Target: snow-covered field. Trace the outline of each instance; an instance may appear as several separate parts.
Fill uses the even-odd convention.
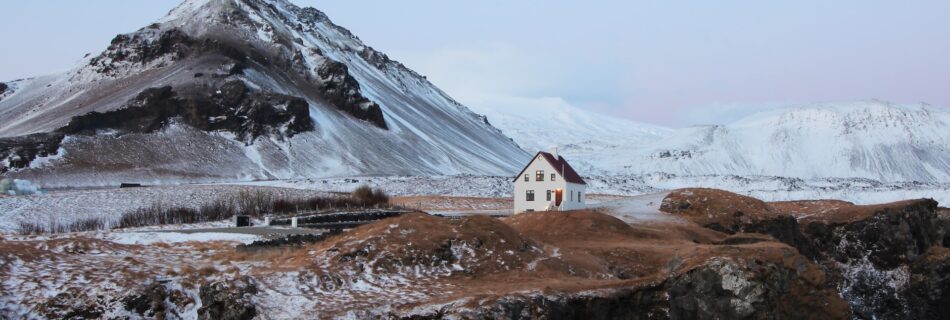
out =
[[[283,197],[302,197],[326,195],[326,193],[317,190],[231,185],[183,185],[120,189],[99,189],[50,191],[42,195],[20,196],[0,196],[0,233],[9,233],[15,231],[20,222],[30,222],[42,225],[67,223],[71,221],[89,218],[103,218],[107,221],[114,222],[124,213],[155,204],[160,204],[165,207],[182,207],[195,208],[222,198],[237,196],[242,192],[265,191]]]
[[[632,196],[648,194],[681,188],[700,187],[722,189],[770,201],[819,199],[837,199],[862,204],[883,203],[916,198],[932,198],[941,203],[950,204],[950,183],[885,183],[868,179],[803,179],[761,176],[679,176],[667,174],[648,174],[644,175],[620,175],[587,177],[588,193]],[[339,191],[346,192],[364,184],[384,189],[392,195],[402,196],[419,195],[438,195],[468,197],[511,197],[511,181],[509,177],[463,175],[459,176],[369,177],[267,181],[244,183],[250,185],[328,191]]]
[[[499,198],[511,196],[511,180],[507,177],[462,175],[458,176],[433,176],[361,177],[266,181],[209,185],[185,185],[122,189],[100,189],[53,191],[43,195],[8,197],[0,197],[0,233],[14,232],[21,220],[43,224],[98,217],[113,222],[123,213],[158,203],[164,206],[197,207],[223,197],[236,195],[243,191],[261,190],[288,197],[303,197],[338,192],[348,193],[362,184],[380,188],[393,196],[437,195],[442,196]],[[933,198],[943,205],[950,204],[950,184],[930,183],[886,183],[865,179],[812,179],[808,180],[773,177],[705,176],[683,177],[665,174],[605,176],[587,177],[588,193],[633,196],[652,194],[674,189],[690,187],[701,187],[722,189],[769,201],[820,199],[837,199],[862,204],[873,204],[920,198]]]

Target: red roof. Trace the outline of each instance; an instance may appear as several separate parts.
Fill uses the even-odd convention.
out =
[[[532,159],[519,174],[515,176],[515,182],[519,179],[531,163],[540,156],[544,158],[567,182],[587,185],[586,183],[581,177],[564,158],[560,156],[556,159],[551,153],[545,152],[538,152]]]

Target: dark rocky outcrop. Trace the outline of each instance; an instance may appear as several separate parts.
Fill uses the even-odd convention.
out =
[[[908,305],[906,319],[945,319],[950,313],[950,249],[939,247],[930,250],[924,258],[920,259],[911,265],[911,278],[905,290],[900,293]]]
[[[98,73],[110,76],[117,76],[122,69],[143,66],[164,58],[164,62],[154,67],[161,67],[173,62],[204,55],[217,55],[229,58],[234,64],[245,64],[249,61],[266,61],[267,59],[257,52],[239,49],[233,45],[214,39],[196,39],[177,29],[162,30],[149,27],[132,34],[117,35],[112,41],[108,49],[98,56],[90,60],[89,64]]]
[[[0,82],[0,95],[1,95],[6,92],[7,88],[8,90],[8,85],[4,83]]]
[[[259,136],[270,135],[280,138],[287,137],[314,129],[313,122],[309,115],[309,105],[302,99],[281,94],[253,92],[242,81],[231,81],[224,84],[209,96],[186,98],[180,97],[169,87],[147,89],[130,101],[127,107],[113,111],[102,113],[95,112],[76,117],[59,132],[68,135],[82,134],[92,135],[101,130],[114,130],[123,133],[150,133],[161,129],[168,125],[172,119],[177,119],[190,126],[206,131],[225,131],[233,133],[241,140],[250,143]]]
[[[168,318],[182,318],[175,310],[181,310],[183,307],[195,303],[193,299],[181,291],[176,289],[170,289],[161,283],[155,282],[143,288],[141,291],[123,298],[121,302],[125,310],[147,318],[157,319]]]
[[[320,86],[323,93],[324,98],[341,110],[359,119],[368,121],[381,128],[386,129],[388,128],[379,105],[362,96],[359,84],[348,72],[348,67],[342,63],[328,60],[320,67],[316,70],[321,82]]]
[[[806,234],[821,251],[836,261],[844,263],[866,259],[878,268],[890,270],[914,262],[931,247],[941,245],[943,240],[943,232],[939,227],[936,213],[937,201],[925,199],[882,206],[876,209],[872,208],[873,212],[865,218],[852,221],[818,220],[808,221],[803,227]]]
[[[77,288],[70,288],[53,296],[33,310],[39,318],[56,319],[99,319],[106,313],[108,302],[104,296],[91,296],[87,293]]]
[[[782,211],[797,206],[790,202],[769,204],[719,190],[715,194],[698,189],[690,189],[674,193],[664,202],[664,211],[680,214],[708,228],[729,233],[750,232],[767,234],[798,249],[802,254],[819,263],[828,275],[832,283],[850,303],[856,317],[884,319],[941,319],[947,304],[947,277],[938,275],[947,267],[947,255],[938,255],[933,252],[945,252],[950,222],[946,212],[938,209],[936,201],[929,199],[914,200],[874,206],[860,206],[838,201],[814,201],[796,208],[795,212],[805,218],[798,220]]]
[[[787,215],[778,215],[771,219],[754,221],[750,223],[742,225],[740,229],[742,232],[766,234],[799,250],[801,254],[814,260],[818,259],[820,255],[820,251],[802,231],[798,222],[794,217]]]
[[[57,154],[62,140],[64,136],[59,133],[42,133],[18,137],[6,138],[0,138],[0,162],[6,160],[7,166],[0,165],[0,174],[5,173],[13,169],[27,168],[37,157],[45,157]]]
[[[254,318],[258,313],[256,306],[251,301],[249,297],[258,293],[258,289],[252,278],[244,277],[230,281],[218,281],[203,285],[199,288],[199,295],[202,305],[198,310],[198,319],[231,320],[249,320]]]
[[[695,188],[674,191],[662,202],[660,210],[669,213],[686,217],[704,227],[728,234],[747,233],[758,233],[770,235],[780,241],[795,247],[802,254],[813,259],[818,259],[820,253],[808,237],[804,235],[797,219],[787,214],[777,212],[766,203],[760,200],[720,190]]]
[[[911,267],[919,264],[928,251],[942,244],[944,231],[940,229],[936,214],[937,202],[925,199],[857,209],[847,211],[848,220],[834,219],[814,219],[804,224],[805,233],[822,253],[823,257],[818,260],[827,270],[846,299],[850,301],[856,315],[863,318],[896,319],[908,318],[911,313],[926,314],[936,312],[929,307],[939,306],[929,294],[911,298],[904,290],[908,278],[919,279],[930,277],[918,273],[927,268]],[[930,318],[909,317],[919,319],[940,319]]]
[[[162,129],[176,121],[204,131],[223,131],[233,133],[239,140],[249,144],[260,136],[271,136],[281,140],[303,132],[313,131],[315,127],[309,111],[309,105],[304,99],[275,93],[254,91],[241,81],[229,81],[207,95],[180,96],[170,87],[152,88],[144,90],[123,108],[107,112],[93,112],[72,118],[68,124],[55,132],[0,139],[0,159],[6,159],[9,166],[0,166],[0,173],[27,167],[37,158],[57,154],[65,135],[95,135],[103,133],[118,135],[133,133],[151,133]]]
[[[506,296],[495,301],[491,305],[470,310],[456,310],[444,309],[426,316],[414,316],[409,319],[438,319],[458,317],[476,319],[846,319],[850,317],[849,306],[831,289],[823,286],[823,280],[814,266],[810,268],[805,266],[791,267],[763,261],[736,261],[723,259],[711,261],[697,268],[657,284],[613,290],[596,294],[554,294],[523,296]]]
[[[946,208],[939,208],[937,214],[937,219],[939,227],[942,231],[944,235],[942,242],[942,246],[945,247],[950,248],[950,209]]]

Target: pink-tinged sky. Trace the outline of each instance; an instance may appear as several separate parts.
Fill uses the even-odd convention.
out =
[[[301,5],[314,6],[376,48],[425,75],[450,94],[476,109],[512,97],[531,101],[558,97],[575,106],[645,122],[674,126],[727,122],[758,109],[782,104],[877,99],[903,103],[927,102],[941,107],[950,105],[950,1],[609,1],[525,0],[521,1],[367,0],[292,0]],[[0,0],[0,28],[3,34],[0,56],[0,81],[62,71],[87,52],[100,52],[115,34],[134,31],[163,15],[178,3],[174,0],[24,1]]]

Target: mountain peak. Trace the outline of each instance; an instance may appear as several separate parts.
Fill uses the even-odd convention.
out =
[[[39,78],[20,85],[0,102],[0,164],[17,163],[12,169],[33,180],[47,168],[30,168],[31,160],[62,148],[67,152],[57,172],[101,172],[111,168],[129,168],[129,172],[112,172],[113,177],[120,180],[157,165],[164,169],[145,175],[158,180],[189,181],[307,177],[354,174],[510,174],[528,155],[503,134],[416,73],[366,45],[346,29],[336,25],[317,9],[299,7],[284,0],[186,0],[162,19],[135,32],[116,36],[106,50],[63,75]],[[103,152],[100,145],[119,143],[102,136],[120,136],[133,146],[112,146],[114,150],[137,150],[132,153],[152,155],[135,158],[115,157],[113,164],[86,160]],[[7,149],[2,138],[15,138],[38,133],[30,142],[12,141],[18,146]],[[169,164],[221,162],[221,165],[175,167]],[[153,151],[185,148],[178,155]],[[83,139],[66,139],[62,135],[82,135]],[[3,162],[5,157],[16,157],[15,162]],[[45,176],[48,185],[57,185]]]

